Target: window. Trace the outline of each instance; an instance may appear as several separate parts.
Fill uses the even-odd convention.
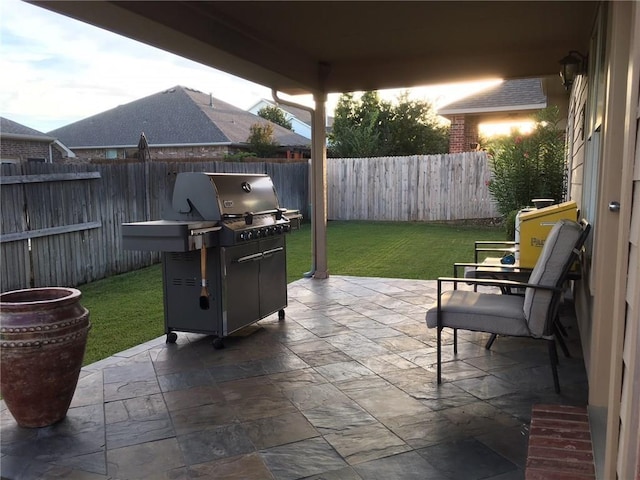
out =
[[[108,159],[117,159],[118,157],[118,153],[116,149],[107,149],[105,152],[105,158]]]
[[[598,172],[601,159],[601,133],[604,108],[605,76],[605,47],[606,11],[601,7],[593,36],[591,40],[589,54],[589,65],[588,100],[586,120],[584,128],[587,141],[585,149],[583,186],[581,203],[582,215],[595,226],[597,210]]]

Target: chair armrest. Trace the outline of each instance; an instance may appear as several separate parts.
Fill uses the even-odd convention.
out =
[[[498,240],[494,241],[489,240],[487,241],[474,241],[474,260],[477,264],[480,252],[489,253],[493,252],[496,253],[514,253],[515,251],[516,242],[512,241],[502,241]]]
[[[531,271],[534,269],[527,267],[522,267],[518,265],[510,264],[490,264],[479,262],[480,263],[470,262],[455,262],[454,266],[472,267],[483,268],[501,268],[507,270],[519,270],[524,272],[527,271]]]
[[[516,251],[516,247],[480,247],[475,249],[476,252],[496,252],[500,253],[502,252],[507,253],[507,252],[511,253]]]
[[[482,245],[499,245],[512,246],[516,245],[516,241],[476,241],[473,243],[477,246]]]
[[[563,292],[565,288],[549,285],[533,284],[522,282],[506,280],[488,279],[477,279],[467,278],[463,279],[456,277],[440,277],[437,279],[438,293],[438,297],[442,291],[442,283],[454,283],[454,289],[457,289],[457,283],[463,283],[471,285],[486,286],[493,286],[505,288],[531,288],[559,292]]]
[[[510,264],[497,264],[495,265],[483,263],[465,262],[456,262],[453,266],[453,276],[458,277],[458,268],[472,267],[478,269],[486,269],[487,272],[495,272],[496,274],[505,273],[505,274],[512,273],[531,273],[533,269]]]

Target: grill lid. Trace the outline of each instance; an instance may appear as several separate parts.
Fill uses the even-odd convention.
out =
[[[228,218],[237,218],[263,214],[281,214],[277,197],[271,178],[267,175],[259,174],[247,174],[192,172],[182,172],[177,175],[172,200],[172,211],[164,211],[164,217],[168,220],[193,220],[218,221]]]

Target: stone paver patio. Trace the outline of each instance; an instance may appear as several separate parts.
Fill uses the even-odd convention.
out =
[[[274,315],[225,339],[226,349],[213,350],[210,337],[179,332],[177,344],[165,344],[164,336],[85,367],[66,420],[42,429],[20,429],[2,402],[0,422],[2,479],[262,479],[391,480],[396,479],[507,480],[524,478],[531,407],[537,403],[585,406],[587,402],[587,380],[570,301],[562,307],[572,359],[560,356],[559,372],[562,394],[555,394],[548,361],[546,343],[529,339],[499,338],[489,352],[483,347],[489,335],[459,331],[459,353],[454,357],[450,344],[444,347],[443,384],[438,388],[435,378],[435,331],[425,327],[424,314],[435,298],[436,281],[428,281],[334,276],[326,280],[303,279],[289,285],[289,304],[284,322]]]

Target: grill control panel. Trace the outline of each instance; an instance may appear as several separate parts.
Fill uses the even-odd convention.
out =
[[[251,217],[251,223],[246,222],[246,218],[232,219],[227,219],[222,222],[224,229],[232,232],[234,243],[242,243],[257,240],[263,238],[273,237],[287,233],[291,230],[291,226],[288,220],[276,220],[273,215],[258,215]]]
[[[236,241],[241,242],[264,238],[272,236],[279,235],[286,233],[290,231],[290,224],[279,224],[277,225],[247,229],[236,233]]]

